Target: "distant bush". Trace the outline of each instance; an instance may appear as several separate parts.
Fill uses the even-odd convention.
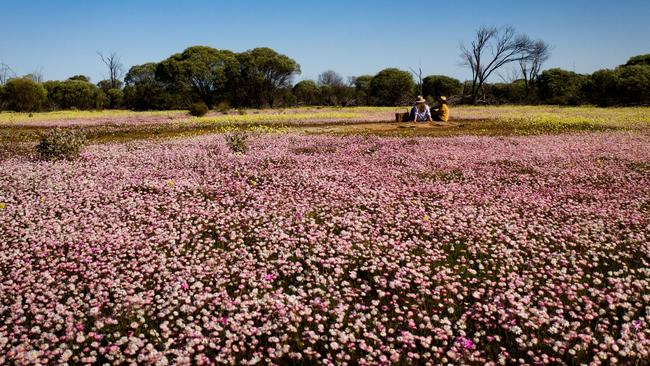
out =
[[[232,153],[245,153],[247,150],[247,141],[248,135],[245,131],[241,130],[234,131],[227,132],[224,137],[227,145]]]
[[[379,72],[371,81],[370,86],[371,97],[375,104],[387,106],[397,106],[411,103],[414,98],[415,83],[410,73],[394,68],[389,68]]]
[[[108,89],[105,93],[106,96],[108,100],[107,106],[111,109],[117,109],[122,107],[124,102],[124,93],[119,89]]]
[[[77,81],[90,82],[90,77],[83,75],[76,75],[69,78],[68,79],[68,80],[73,81]]]
[[[35,82],[29,78],[16,78],[8,81],[4,88],[5,102],[7,106],[7,109],[20,112],[28,112],[37,111],[41,109],[46,100],[47,92],[43,85]]]
[[[48,99],[57,109],[78,109],[82,110],[97,109],[101,109],[110,103],[109,98],[104,92],[92,83],[78,79],[69,79],[65,81],[48,81],[43,84],[48,92]]]
[[[641,65],[650,66],[650,54],[646,54],[637,56],[630,58],[625,65],[621,65],[624,67],[628,66]]]
[[[318,85],[312,80],[304,80],[299,82],[293,87],[292,91],[295,96],[298,103],[304,105],[315,105],[319,104],[319,93],[320,93]]]
[[[525,89],[525,85],[523,80],[518,80],[511,83],[502,83],[488,84],[484,86],[486,94],[486,99],[492,104],[507,104],[524,102],[526,98]]]
[[[81,151],[86,142],[86,138],[82,133],[70,130],[55,129],[47,132],[42,136],[40,141],[36,148],[41,158],[50,161],[64,159],[72,159],[78,157]]]
[[[225,101],[222,101],[217,104],[214,109],[219,112],[224,113],[229,111],[231,107],[229,103]]]
[[[133,66],[128,72],[125,77],[124,100],[125,105],[129,108],[137,110],[166,109],[177,109],[186,107],[185,99],[190,95],[175,93],[169,90],[169,85],[157,79],[155,74],[157,66],[157,63],[145,63],[147,64]]]
[[[121,90],[123,86],[123,82],[119,80],[113,80],[115,81],[107,80],[101,80],[101,81],[97,83],[97,86],[105,92],[106,92],[111,89],[116,89]]]
[[[444,96],[450,97],[452,96],[459,95],[462,91],[462,85],[460,81],[454,78],[449,77],[441,75],[431,75],[423,78],[423,96],[429,96],[433,97]]]
[[[0,110],[2,110],[6,109],[6,88],[3,86],[5,85],[0,85]]]
[[[621,66],[614,70],[599,70],[590,75],[584,87],[584,92],[589,102],[600,106],[629,105],[650,104],[650,67],[642,64],[628,66]]]
[[[584,100],[583,89],[588,79],[587,77],[570,71],[555,68],[544,71],[540,75],[537,82],[539,90],[540,97],[546,104],[569,105],[576,105],[581,104]]]
[[[618,96],[618,76],[616,71],[612,70],[600,70],[593,73],[585,84],[583,89],[586,94],[588,99],[590,102],[599,106],[608,106],[617,104],[619,99]]]
[[[650,104],[650,65],[638,64],[638,65],[623,67],[617,69],[618,77],[618,95],[620,96],[622,104]]]
[[[203,102],[197,102],[190,105],[189,111],[190,115],[197,117],[199,117],[203,116],[207,114],[209,110],[208,106]]]

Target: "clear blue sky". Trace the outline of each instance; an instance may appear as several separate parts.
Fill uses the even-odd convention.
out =
[[[517,0],[418,1],[350,0],[182,1],[160,0],[1,0],[0,60],[11,66],[19,76],[42,69],[45,79],[64,79],[75,74],[89,75],[94,82],[107,77],[95,51],[119,52],[126,69],[135,64],[161,60],[192,45],[206,45],[238,52],[265,45],[298,60],[303,72],[299,79],[315,78],[325,69],[332,69],[345,76],[372,74],[386,67],[422,67],[425,74],[445,74],[465,80],[469,75],[459,64],[459,43],[470,41],[474,30],[481,25],[510,25],[534,38],[541,38],[554,46],[553,56],[544,67],[560,67],[585,74],[603,68],[611,68],[623,63],[631,56],[650,52],[650,0],[605,1],[599,0],[555,0],[539,1]]]

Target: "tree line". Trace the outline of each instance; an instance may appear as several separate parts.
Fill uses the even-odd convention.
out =
[[[650,104],[650,55],[636,56],[614,69],[601,70],[588,75],[555,68],[541,71],[543,65],[550,57],[552,47],[542,40],[534,40],[526,35],[519,34],[511,27],[480,27],[469,45],[461,45],[461,61],[471,72],[472,78],[465,82],[443,75],[422,76],[422,69],[406,71],[388,67],[376,74],[344,78],[333,70],[323,71],[316,80],[303,80],[294,84],[294,78],[301,73],[300,65],[294,60],[269,48],[257,48],[240,53],[203,46],[192,46],[161,61],[132,66],[126,73],[117,53],[97,54],[108,70],[108,79],[93,83],[87,76],[75,75],[63,81],[43,81],[39,73],[16,77],[7,65],[0,63],[0,109],[19,111],[36,111],[40,110],[126,108],[136,110],[184,109],[197,102],[204,103],[209,109],[252,108],[300,106],[356,106],[361,105],[394,106],[409,105],[417,94],[431,99],[444,94],[455,103],[478,104],[546,104],[565,105],[594,104],[604,106]],[[487,79],[499,76],[503,81],[489,83]],[[510,70],[504,77],[504,70]]]

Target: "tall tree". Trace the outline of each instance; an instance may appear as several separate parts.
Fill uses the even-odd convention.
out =
[[[530,48],[531,41],[527,36],[517,34],[514,28],[510,26],[499,28],[482,26],[475,32],[475,38],[468,47],[463,44],[461,46],[461,56],[463,65],[469,67],[472,73],[470,97],[470,102],[475,103],[482,88],[487,79],[497,70],[507,64],[521,60],[525,51]]]
[[[278,53],[272,49],[264,47],[246,51],[237,55],[240,70],[239,79],[239,93],[243,93],[238,98],[245,104],[253,103],[259,107],[265,104],[273,106],[276,98],[277,90],[285,88],[290,88],[292,83],[293,76],[301,72],[300,66],[296,61],[285,55]]]
[[[156,109],[162,109],[177,107],[168,101],[169,96],[165,88],[165,84],[157,79],[156,74],[157,63],[146,63],[141,65],[136,65],[130,68],[125,77],[125,85],[124,92],[126,105],[130,108],[139,110]]]
[[[431,75],[423,78],[423,91],[422,95],[426,97],[434,97],[445,96],[449,97],[451,96],[460,94],[462,90],[462,85],[460,81],[454,78],[442,75]]]
[[[332,70],[326,70],[318,76],[318,83],[321,93],[322,101],[328,105],[340,105],[344,106],[349,105],[353,96],[352,88],[348,86],[341,75]]]
[[[374,102],[379,105],[390,106],[398,106],[412,103],[415,86],[411,73],[394,68],[389,68],[381,71],[370,81],[370,90],[371,96]]]
[[[371,105],[371,99],[370,86],[373,76],[369,75],[362,75],[355,78],[354,83],[357,101],[358,104],[367,105]]]
[[[109,79],[111,83],[111,88],[119,88],[121,83],[120,80],[124,75],[124,70],[122,62],[121,64],[121,59],[116,52],[112,52],[106,56],[101,52],[98,51],[97,53],[103,63],[105,64],[109,71]]]
[[[299,82],[293,87],[292,91],[295,96],[298,103],[306,105],[317,105],[319,101],[319,88],[317,84],[312,80],[304,80]]]
[[[192,46],[180,53],[175,54],[158,64],[156,71],[156,77],[166,83],[173,85],[175,90],[180,92],[187,90],[192,92],[211,109],[219,99],[223,101],[230,99],[231,89],[228,84],[238,76],[238,64],[234,53],[227,50],[220,50],[205,46]]]
[[[333,86],[331,87],[337,86],[341,86],[345,85],[343,78],[339,74],[332,70],[327,70],[323,72],[318,76],[318,84],[322,86],[322,85]]]

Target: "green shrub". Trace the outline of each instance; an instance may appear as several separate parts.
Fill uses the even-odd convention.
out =
[[[73,81],[77,81],[90,82],[90,77],[83,75],[75,75],[69,78],[68,79],[68,80]]]
[[[190,115],[197,117],[199,117],[203,116],[207,114],[209,110],[207,105],[203,102],[196,102],[198,103],[194,103],[190,106],[189,111]]]
[[[229,111],[230,109],[231,108],[229,103],[225,101],[221,101],[223,102],[218,103],[215,108],[218,112],[225,113]]]
[[[47,92],[42,84],[35,82],[29,78],[18,78],[10,80],[6,83],[4,92],[7,109],[20,112],[28,112],[40,110],[46,100]]]
[[[73,159],[79,156],[81,150],[86,142],[85,134],[71,130],[54,129],[45,133],[41,138],[39,143],[36,148],[41,158],[50,161],[64,159]]]
[[[5,87],[2,85],[0,85],[0,110],[4,110],[6,107],[6,94]]]
[[[77,109],[81,110],[100,109],[109,104],[109,99],[102,90],[95,85],[86,81],[71,78],[65,81],[48,81],[43,84],[48,92],[48,100],[59,109]]]
[[[454,78],[449,77],[441,75],[431,75],[423,78],[423,96],[430,96],[432,97],[445,96],[449,97],[454,96],[461,94],[462,90],[462,85],[460,81]]]
[[[246,131],[240,130],[232,131],[225,134],[225,140],[227,145],[232,153],[245,153],[247,150],[247,140],[248,136]]]
[[[578,105],[583,101],[584,97],[583,92],[584,86],[589,79],[585,76],[569,71],[555,68],[543,71],[540,75],[537,82],[541,99],[547,104],[568,105]]]
[[[103,93],[105,93],[107,98],[108,98],[108,104],[109,108],[113,109],[117,109],[123,106],[124,98],[124,93],[119,89],[108,89],[108,90]]]
[[[411,73],[394,68],[389,68],[381,71],[370,81],[370,91],[372,99],[376,105],[389,106],[398,106],[411,104],[414,97],[415,85]]]
[[[318,85],[312,80],[304,80],[299,82],[294,86],[292,90],[299,104],[308,105],[315,105],[319,103],[319,99],[320,91]]]
[[[630,58],[625,65],[621,65],[624,67],[637,65],[641,65],[650,66],[650,54],[643,54],[645,55],[640,55],[633,57]]]

